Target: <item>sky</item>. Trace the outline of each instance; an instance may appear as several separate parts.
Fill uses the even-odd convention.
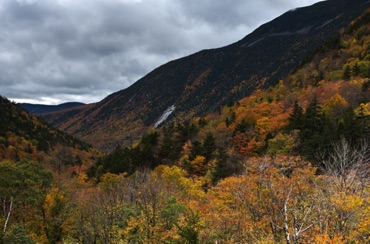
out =
[[[261,25],[292,9],[313,4],[320,0],[149,0],[0,0],[0,95],[17,102],[27,102],[43,104],[56,104],[75,101],[87,103],[98,102],[111,93],[126,88],[155,68],[171,60],[186,56],[200,50],[221,47],[238,41]]]

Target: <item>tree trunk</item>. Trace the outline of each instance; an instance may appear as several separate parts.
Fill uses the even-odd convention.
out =
[[[5,237],[7,228],[8,222],[10,218],[11,213],[13,205],[13,197],[11,197],[10,203],[9,210],[7,214],[7,216],[4,224],[3,233],[3,238]]]

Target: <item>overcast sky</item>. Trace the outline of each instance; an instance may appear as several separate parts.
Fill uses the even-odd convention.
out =
[[[205,49],[220,47],[238,41],[262,24],[271,20],[291,9],[312,4],[320,0],[143,0],[0,0],[0,95],[16,101],[49,104],[57,104],[70,101],[77,101],[88,103],[99,101],[111,93],[127,87],[158,66],[174,59]]]

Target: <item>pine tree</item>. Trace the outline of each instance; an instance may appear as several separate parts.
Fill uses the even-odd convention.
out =
[[[322,125],[322,118],[321,107],[318,102],[317,99],[317,97],[314,97],[314,98],[307,108],[303,119],[304,119],[303,124],[304,128],[312,130],[316,132],[320,132],[320,129]]]
[[[215,137],[210,133],[209,132],[203,142],[203,155],[207,158],[205,159],[210,160],[214,151],[216,150]]]
[[[316,96],[310,104],[309,104],[303,117],[304,118],[303,127],[300,133],[300,153],[305,156],[309,160],[315,161],[317,152],[324,149],[330,145],[332,139],[336,137],[336,131],[334,131],[334,127],[331,123],[329,118],[323,113],[321,107],[318,102]]]
[[[293,109],[288,119],[289,123],[287,127],[289,131],[290,130],[298,130],[302,129],[303,125],[303,110],[300,106],[297,101],[295,101]]]
[[[233,174],[234,172],[233,168],[230,167],[227,162],[229,158],[224,148],[219,148],[217,151],[217,155],[216,160],[217,158],[217,163],[215,168],[213,174],[212,180],[214,184],[219,180],[223,178],[227,177]]]
[[[344,70],[343,77],[344,80],[349,80],[351,76],[351,70],[349,65],[346,65]]]
[[[357,62],[356,62],[352,68],[352,74],[351,72],[352,76],[359,76],[360,72],[360,69]]]
[[[189,159],[192,160],[196,158],[196,156],[203,156],[203,149],[202,145],[199,141],[195,140],[197,141],[192,142],[191,149],[190,148],[191,154]]]

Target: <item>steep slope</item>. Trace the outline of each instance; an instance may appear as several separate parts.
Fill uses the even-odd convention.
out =
[[[294,69],[306,58],[310,56],[322,45],[338,35],[339,31],[370,7],[370,2],[365,0],[329,0],[288,12],[259,28],[252,33],[236,43],[222,48],[202,51],[189,56],[168,63],[154,70],[127,89],[112,94],[94,106],[87,107],[77,114],[67,120],[59,119],[62,114],[47,118],[49,122],[58,121],[57,126],[101,148],[110,149],[121,143],[131,143],[146,126],[160,126],[171,119],[180,120],[189,119],[195,116],[200,116],[218,109],[231,100],[236,100],[249,95],[258,88],[267,88],[276,83]]]
[[[300,68],[283,79],[276,85],[265,90],[256,90],[249,96],[223,107],[219,113],[210,114],[203,118],[195,118],[183,123],[171,124],[149,131],[141,136],[140,142],[128,148],[118,148],[99,161],[88,172],[89,176],[100,178],[105,173],[126,173],[130,174],[143,167],[153,168],[161,164],[177,165],[185,169],[189,174],[210,177],[213,181],[230,174],[245,170],[240,163],[261,156],[299,156],[320,167],[324,157],[324,152],[330,152],[334,143],[344,140],[354,148],[370,140],[370,49],[370,8],[365,14],[351,23],[350,27],[341,33],[334,45],[318,52]]]
[[[56,112],[62,110],[80,106],[85,105],[85,104],[77,102],[67,102],[69,103],[65,103],[57,105],[47,105],[39,104],[21,103],[19,104],[20,106],[29,112],[33,114],[40,114],[45,113]]]

